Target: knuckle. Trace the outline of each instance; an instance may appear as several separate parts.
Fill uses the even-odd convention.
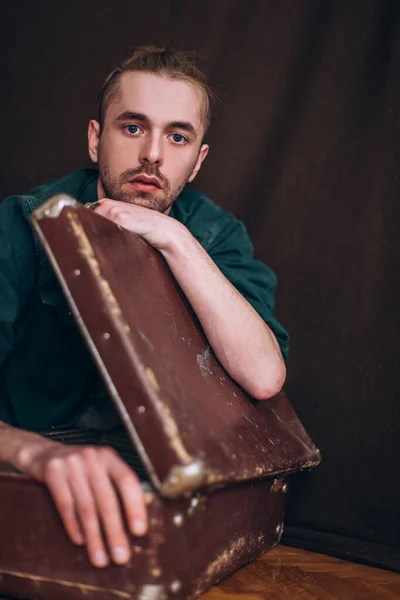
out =
[[[56,457],[54,458],[50,458],[46,463],[44,467],[44,477],[45,481],[49,481],[50,480],[62,470],[63,466],[62,459],[60,458]]]
[[[81,503],[79,509],[80,515],[83,521],[87,522],[93,519],[94,515],[94,508],[92,504],[92,503],[86,501]]]
[[[123,488],[131,487],[132,485],[136,486],[138,480],[137,479],[134,473],[129,471],[125,471],[127,472],[122,473],[119,478],[119,485]]]
[[[108,446],[103,446],[99,448],[99,454],[102,459],[110,459],[112,460],[119,457],[118,453],[112,448]]]
[[[74,466],[78,463],[80,459],[79,455],[79,451],[73,450],[75,451],[72,451],[63,458],[64,462],[67,466]]]
[[[80,453],[82,458],[86,461],[88,462],[92,462],[97,459],[96,458],[97,452],[96,453],[96,448],[91,446],[85,446],[85,447],[81,449]]]
[[[68,513],[70,517],[69,513],[71,513],[71,510],[73,505],[70,499],[64,497],[60,497],[57,502],[57,506],[60,512],[64,514]]]
[[[118,509],[117,508],[116,503],[111,500],[113,499],[107,499],[103,501],[102,507],[102,511],[103,515],[107,518],[115,516]]]

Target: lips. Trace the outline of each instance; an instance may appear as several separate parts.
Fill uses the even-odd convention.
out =
[[[130,183],[133,184],[142,185],[151,187],[155,187],[159,189],[161,189],[161,185],[159,181],[156,177],[151,177],[144,175],[138,175],[138,176],[131,180]]]

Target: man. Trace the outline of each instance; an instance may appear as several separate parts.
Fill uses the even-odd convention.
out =
[[[284,356],[287,351],[287,334],[273,317],[274,277],[267,267],[252,259],[252,247],[241,223],[203,196],[185,186],[195,178],[209,150],[203,139],[210,121],[210,92],[203,75],[182,53],[150,47],[138,49],[108,77],[101,92],[99,118],[89,123],[88,136],[89,155],[99,171],[82,170],[40,187],[25,195],[6,199],[0,207],[0,458],[47,485],[69,536],[74,543],[86,545],[91,562],[98,567],[106,566],[110,560],[123,565],[130,559],[129,540],[119,505],[121,501],[130,533],[144,536],[147,527],[144,501],[137,477],[112,449],[85,446],[69,447],[36,434],[52,426],[94,426],[103,427],[111,406],[96,400],[98,374],[71,316],[47,259],[30,226],[29,217],[34,209],[55,193],[68,192],[83,203],[95,203],[97,213],[142,236],[163,255],[192,306],[218,359],[234,379],[251,395],[262,401],[280,391],[285,378]]]

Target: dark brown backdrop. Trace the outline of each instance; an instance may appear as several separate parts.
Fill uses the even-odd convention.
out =
[[[211,81],[221,98],[209,136],[212,151],[196,185],[245,221],[256,246],[257,255],[275,269],[279,279],[278,315],[291,333],[288,390],[295,407],[324,455],[322,467],[295,480],[288,513],[287,542],[315,547],[398,568],[400,564],[399,471],[400,396],[398,374],[399,302],[399,132],[400,2],[387,0],[214,0],[101,1],[3,0],[0,4],[1,84],[1,198],[86,164],[86,122],[94,115],[95,97],[104,76],[132,45],[143,43],[167,44],[200,52]]]

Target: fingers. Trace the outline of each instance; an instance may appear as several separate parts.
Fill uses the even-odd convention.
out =
[[[84,538],[77,518],[73,496],[65,475],[65,470],[63,462],[60,458],[56,458],[49,461],[45,467],[44,480],[52,496],[66,531],[73,543],[81,546],[84,542]]]
[[[104,203],[104,201],[98,201],[95,203],[96,205],[93,210],[98,214],[102,215],[103,216],[107,216],[108,213],[110,209],[110,206]]]
[[[119,464],[121,459],[109,449],[99,449],[98,453],[87,454],[87,463],[89,480],[93,493],[98,513],[102,523],[107,542],[113,561],[118,564],[124,564],[131,558],[131,550],[127,534],[125,529],[120,506],[115,489],[110,480],[109,471],[107,462]],[[115,460],[108,461],[108,457]]]
[[[65,528],[71,540],[76,544],[86,543],[89,559],[95,567],[105,567],[109,562],[109,556],[104,543],[102,528],[112,560],[117,564],[124,564],[132,557],[128,534],[126,530],[118,494],[121,499],[129,529],[135,535],[144,535],[147,530],[147,518],[143,491],[136,475],[114,450],[107,448],[95,448],[90,446],[71,449],[63,448],[61,453],[47,460],[44,469],[44,480],[53,498]]]
[[[122,461],[117,454],[109,454],[106,456],[107,464],[107,468],[121,498],[129,528],[133,535],[140,536],[144,535],[147,531],[148,524],[147,521],[147,513],[143,491],[139,479],[126,463]]]
[[[89,483],[85,461],[79,456],[73,455],[68,458],[69,480],[77,512],[82,526],[88,554],[90,560],[95,567],[104,567],[108,565],[109,559],[103,540],[100,525],[95,498],[91,489]],[[88,448],[87,450],[93,450]]]
[[[112,221],[116,224],[121,226],[125,226],[132,221],[132,216],[130,213],[126,214],[127,210],[125,206],[121,206],[121,202],[117,203],[113,201],[108,201],[108,199],[105,203],[98,205],[94,212]]]
[[[144,535],[147,530],[147,518],[143,491],[136,475],[115,451],[110,448],[98,448],[90,447],[69,448],[63,447],[56,447],[53,455],[44,460],[43,479],[53,498],[66,531],[73,543],[80,545],[85,543],[90,560],[95,567],[104,567],[110,562],[103,538],[102,527],[112,560],[117,564],[124,564],[131,558],[131,549],[118,496],[120,497],[130,532],[136,535]]]

